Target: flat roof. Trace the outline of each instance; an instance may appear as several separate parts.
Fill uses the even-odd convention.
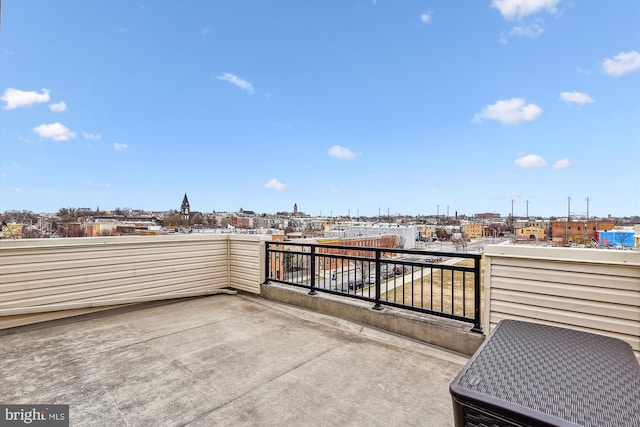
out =
[[[138,425],[405,425],[452,426],[453,418],[449,385],[468,359],[430,346],[333,317],[246,295],[216,295],[166,303],[157,303],[22,328],[0,336],[0,359],[3,365],[0,380],[0,401],[4,404],[69,404],[71,425],[95,426]]]

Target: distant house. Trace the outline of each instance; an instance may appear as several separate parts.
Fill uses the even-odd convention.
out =
[[[2,233],[0,233],[0,238],[12,238],[16,239],[17,238],[22,239],[23,224],[17,224],[13,223],[9,224],[5,223],[2,223]]]
[[[545,228],[534,226],[530,226],[528,227],[516,228],[516,238],[519,240],[528,240],[545,241]]]

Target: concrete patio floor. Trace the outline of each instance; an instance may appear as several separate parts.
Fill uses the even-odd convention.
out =
[[[467,358],[413,341],[332,317],[251,296],[237,295],[216,295],[174,302],[148,305],[144,308],[115,310],[98,315],[22,329],[0,336],[0,404],[69,404],[71,426],[268,426],[453,426],[453,418],[449,384],[466,363]]]

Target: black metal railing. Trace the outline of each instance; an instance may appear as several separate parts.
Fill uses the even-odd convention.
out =
[[[383,305],[402,308],[466,322],[474,324],[470,331],[482,333],[481,320],[481,255],[475,254],[440,252],[367,247],[287,242],[266,242],[265,284],[275,282],[308,288],[313,296],[319,291],[374,302],[373,309],[381,310]]]

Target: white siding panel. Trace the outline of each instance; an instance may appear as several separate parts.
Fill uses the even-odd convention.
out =
[[[592,273],[590,266],[585,266],[585,270],[569,271],[563,269],[564,264],[535,262],[533,263],[522,262],[521,266],[505,266],[502,260],[495,260],[495,264],[492,265],[492,275],[495,277],[501,277],[515,279],[530,279],[540,282],[575,284],[583,285],[588,284],[604,288],[626,289],[635,290],[640,282],[640,277],[635,277],[639,270],[629,266],[604,269],[600,265],[598,271]],[[568,267],[576,267],[572,265]]]
[[[259,294],[263,254],[261,238],[232,235],[179,235],[167,236],[60,239],[33,239],[17,241],[0,241],[0,329],[102,309],[105,304],[114,306],[133,302],[210,294],[221,288],[232,287]]]
[[[491,284],[492,294],[500,290],[513,290],[535,294],[546,295],[553,295],[561,297],[607,302],[617,304],[624,300],[626,304],[640,307],[640,293],[636,291],[623,289],[611,289],[604,287],[600,287],[573,285],[569,285],[562,283],[539,282],[531,280],[517,279],[511,279],[493,276]]]
[[[488,314],[485,325],[491,328],[504,319],[519,319],[578,329],[619,338],[629,343],[640,359],[640,253],[629,251],[607,251],[576,248],[552,248],[505,246],[488,247],[487,253],[486,281]]]
[[[262,239],[256,236],[253,236],[242,239],[237,239],[230,241],[229,252],[229,262],[230,282],[234,288],[253,293],[259,294],[262,274],[261,271],[264,267],[262,253],[260,249]]]
[[[605,303],[598,301],[590,301],[582,299],[570,298],[535,294],[516,291],[509,291],[493,289],[492,294],[493,301],[499,301],[530,306],[560,310],[570,312],[592,314],[604,317],[609,317],[630,320],[640,323],[640,306],[636,306],[623,304]]]

